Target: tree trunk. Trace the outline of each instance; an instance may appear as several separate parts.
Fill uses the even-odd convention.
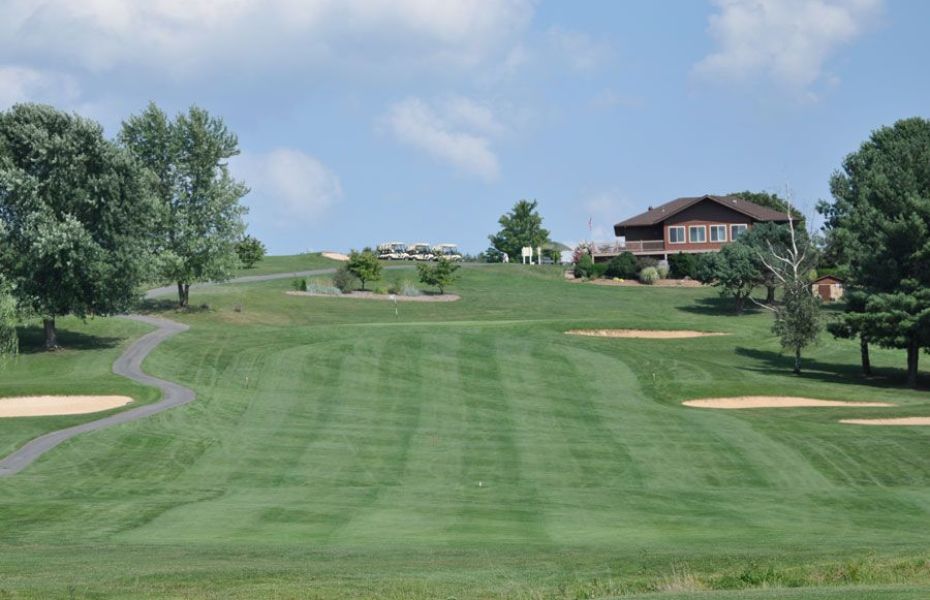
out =
[[[738,294],[735,298],[735,312],[740,315],[743,311],[744,305],[744,298]]]
[[[919,354],[920,348],[915,338],[909,342],[907,350],[907,383],[909,387],[916,388],[918,381],[918,374]]]
[[[54,317],[43,319],[43,323],[46,341],[45,342],[46,350],[53,350],[58,349],[55,321]]]
[[[869,346],[868,339],[860,336],[860,347],[861,359],[863,374],[866,376],[871,376],[872,374],[870,360]]]
[[[795,351],[794,370],[793,370],[795,375],[801,375],[801,349],[796,347]]]
[[[187,284],[180,282],[177,283],[178,289],[179,301],[178,305],[180,309],[181,308],[188,306],[189,298],[189,292],[190,284]]]
[[[766,286],[767,290],[767,294],[766,301],[767,304],[773,304],[776,299],[776,286],[772,285]]]

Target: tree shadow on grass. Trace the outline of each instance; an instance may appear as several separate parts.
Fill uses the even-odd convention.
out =
[[[181,308],[178,307],[178,302],[176,299],[160,297],[162,298],[146,298],[137,303],[133,311],[137,313],[146,315],[153,314],[160,314],[168,312],[191,314],[192,313],[208,312],[212,309],[210,305],[206,303],[194,304]]]
[[[65,349],[83,350],[106,349],[115,347],[121,343],[122,338],[107,336],[98,336],[62,329],[56,331],[59,346]],[[24,354],[32,354],[46,352],[45,343],[45,333],[42,327],[32,325],[19,328],[17,332],[19,339],[19,353]]]
[[[798,379],[821,381],[827,383],[860,385],[878,388],[906,388],[906,374],[904,369],[886,368],[872,368],[873,375],[868,377],[863,374],[859,363],[830,363],[808,358],[802,358],[802,373]],[[794,356],[773,351],[742,347],[735,348],[737,354],[751,359],[761,364],[757,367],[744,367],[744,369],[759,372],[786,374],[793,374]],[[918,389],[930,388],[925,378],[920,379]]]
[[[765,310],[755,305],[750,299],[746,299],[742,313],[737,313],[735,307],[735,302],[732,298],[717,296],[713,297],[695,299],[694,303],[676,307],[677,310],[705,316],[713,316],[730,317],[757,314]]]

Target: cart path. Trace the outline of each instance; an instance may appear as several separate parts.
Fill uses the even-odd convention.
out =
[[[155,330],[144,335],[129,346],[113,363],[113,372],[137,382],[160,389],[163,397],[157,402],[140,406],[99,419],[45,434],[32,440],[0,461],[0,477],[13,475],[24,469],[44,454],[64,442],[78,435],[137,420],[193,401],[195,397],[193,390],[176,383],[145,374],[141,369],[142,361],[163,341],[190,328],[186,325],[162,318],[129,314],[125,318],[155,326]]]
[[[137,420],[192,402],[196,396],[193,390],[177,383],[146,374],[141,367],[144,360],[164,340],[189,329],[187,325],[164,318],[134,314],[120,317],[155,326],[155,330],[144,335],[129,346],[115,361],[112,369],[114,373],[146,385],[158,388],[163,392],[160,401],[120,412],[103,418],[41,435],[0,460],[0,478],[13,475],[23,470],[44,454],[64,442],[81,434]],[[298,277],[318,276],[335,273],[335,267],[310,270],[238,277],[225,283],[251,283]],[[145,294],[145,299],[152,299],[177,291],[175,286],[166,286],[148,290]],[[202,289],[223,283],[198,283],[190,286],[192,290]],[[390,270],[410,268],[403,266],[387,266]]]
[[[157,328],[134,341],[113,363],[113,372],[137,382],[160,389],[162,393],[162,400],[127,410],[99,419],[44,434],[31,440],[17,450],[0,460],[0,478],[13,475],[23,470],[44,454],[64,442],[81,434],[98,430],[144,418],[189,403],[195,399],[194,391],[182,385],[146,374],[141,367],[144,360],[164,340],[189,329],[187,325],[159,317],[132,314],[121,317],[151,325]],[[233,279],[228,283],[249,283],[294,277],[323,275],[334,272],[334,269],[317,269],[305,271],[241,277]],[[176,287],[168,286],[146,291],[145,298],[150,299],[176,291]],[[191,289],[199,289],[217,284],[206,283],[192,285]]]

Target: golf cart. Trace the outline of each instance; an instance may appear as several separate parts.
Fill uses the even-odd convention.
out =
[[[407,246],[407,251],[408,259],[418,261],[430,261],[435,258],[430,245],[427,243],[414,243]]]
[[[408,260],[407,245],[401,242],[388,242],[379,245],[377,249],[379,258],[383,260]]]
[[[451,244],[448,243],[436,245],[431,249],[436,258],[440,258],[441,257],[454,262],[461,261],[463,258],[459,252],[456,244]]]

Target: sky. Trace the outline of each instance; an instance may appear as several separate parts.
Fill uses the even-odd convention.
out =
[[[611,0],[596,1],[465,0],[0,0],[0,111],[18,102],[42,102],[98,120],[113,137],[124,119],[153,101],[171,114],[195,104],[222,118],[239,139],[242,154],[229,161],[233,174],[249,185],[247,227],[274,254],[359,248],[390,240],[456,243],[473,254],[485,249],[499,217],[521,199],[535,199],[553,239],[570,244],[586,239],[613,240],[612,225],[647,208],[682,196],[750,190],[786,193],[811,216],[818,199],[829,199],[828,178],[874,129],[908,116],[930,117],[930,81],[924,64],[930,55],[930,2],[919,0]]]

